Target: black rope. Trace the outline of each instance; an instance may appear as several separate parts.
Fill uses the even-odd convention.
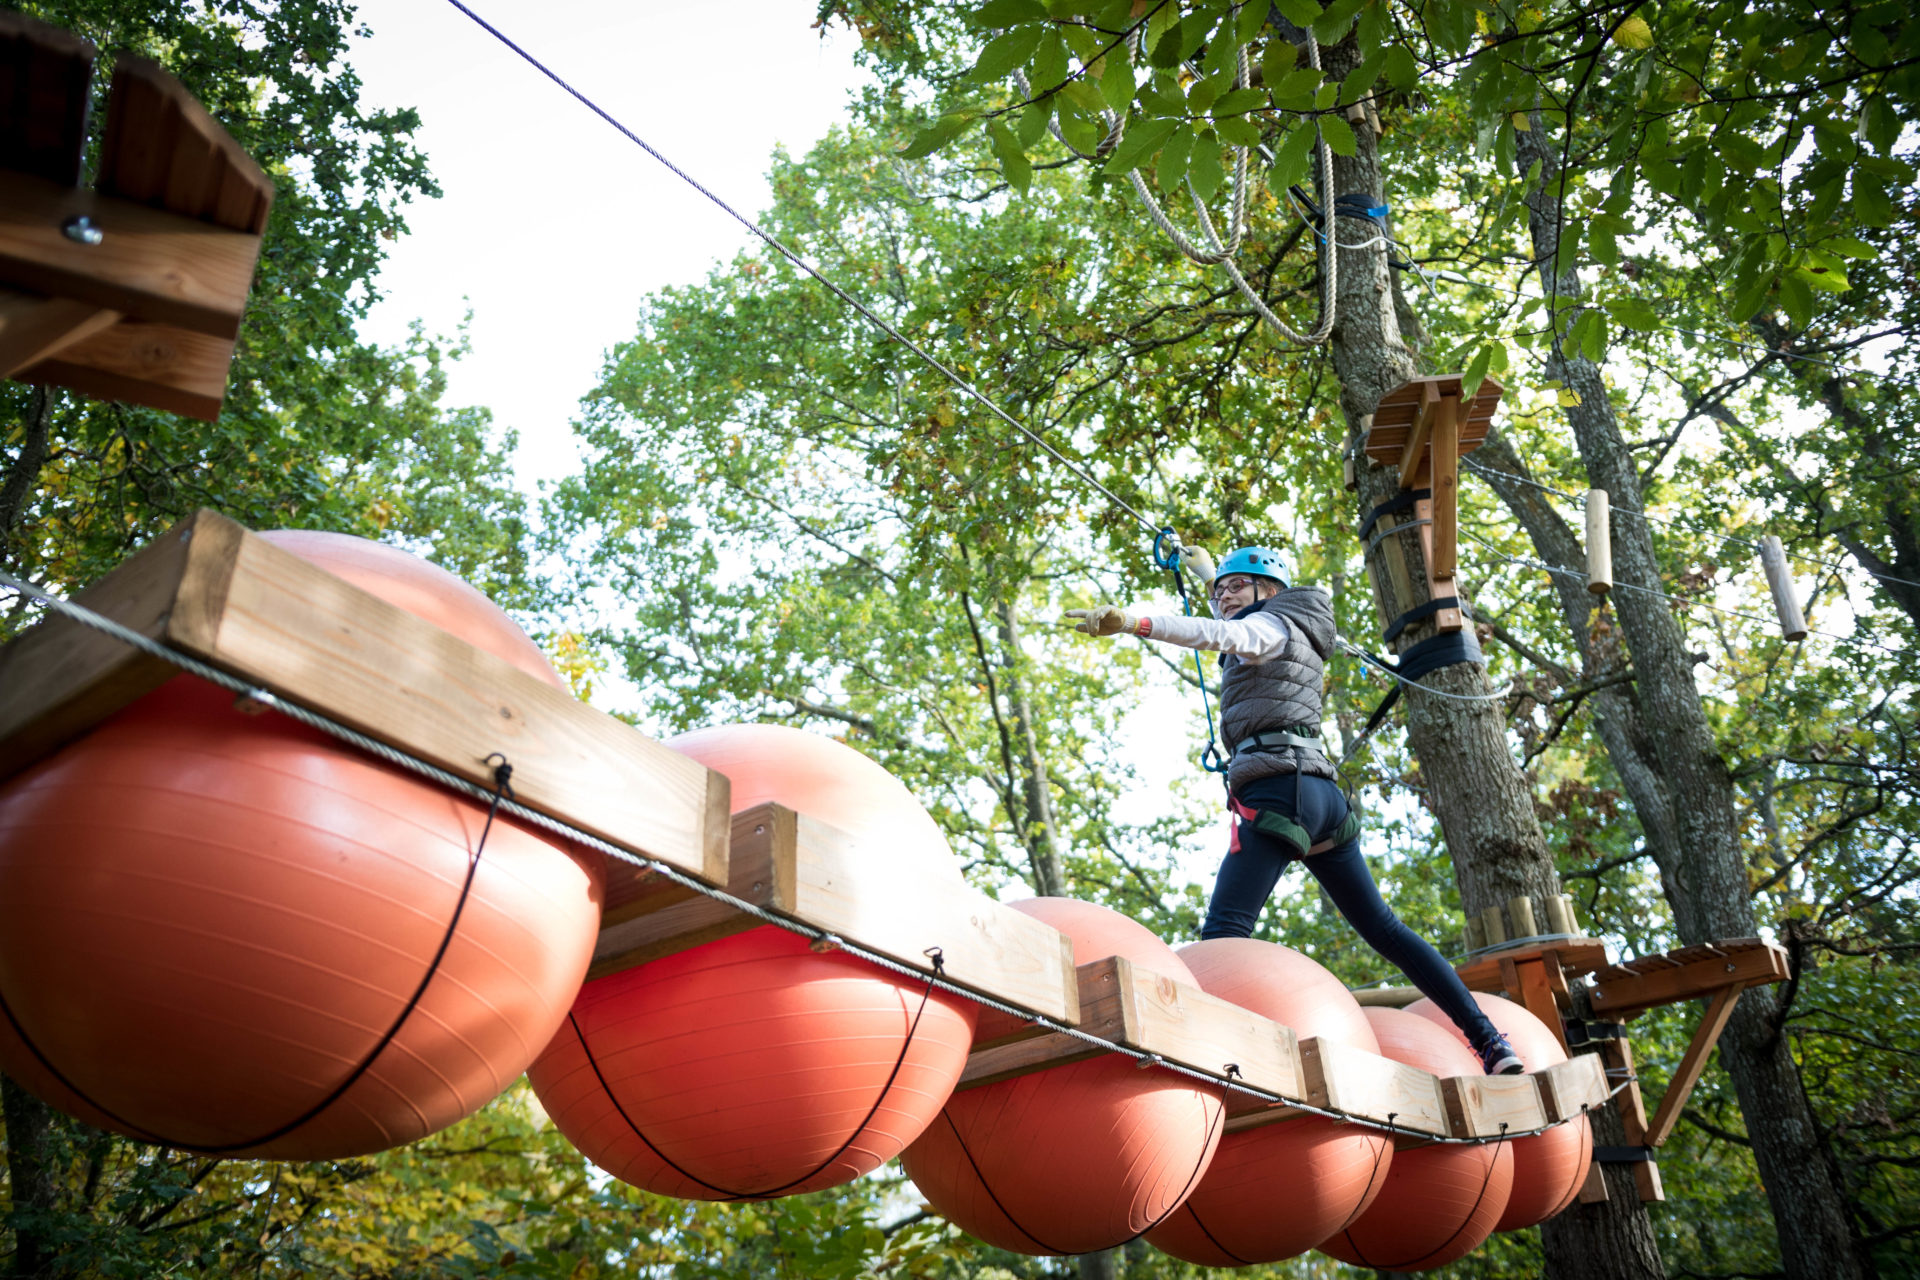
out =
[[[1134,1235],[1107,1247],[1117,1247],[1139,1239],[1158,1227],[1185,1205],[1193,1187],[1208,1166],[1213,1149],[1215,1131],[1224,1120],[1225,1108],[1224,1099],[1220,1099],[1208,1123],[1199,1157],[1180,1193],[1167,1210]],[[1010,1224],[1049,1254],[1064,1256],[1086,1251],[1065,1249],[1049,1243],[1022,1224],[999,1198],[965,1142],[947,1109],[943,1108],[941,1114],[982,1187]],[[1238,1067],[1228,1064],[1229,1078],[1239,1076]],[[1204,1112],[1207,1099],[1203,1096],[1200,1101]],[[1143,1060],[1136,1067],[1153,1065]]]
[[[935,979],[944,975],[944,956],[942,948],[935,946],[923,952],[932,959],[933,969],[893,1067],[870,1109],[841,1145],[811,1170],[773,1188],[751,1192],[737,1191],[709,1182],[679,1164],[653,1143],[627,1110],[604,1075],[588,1041],[571,1010],[568,1018],[590,1066],[607,1096],[636,1137],[662,1162],[686,1179],[722,1197],[726,1203],[774,1198],[812,1179],[837,1161],[865,1131],[889,1094],[902,1068],[933,990]]]
[[[1348,1229],[1343,1229],[1342,1234],[1362,1264],[1380,1270],[1402,1270],[1417,1269],[1429,1259],[1451,1247],[1470,1226],[1489,1186],[1506,1138],[1508,1123],[1502,1122],[1479,1194],[1459,1226],[1446,1240],[1420,1256],[1406,1261],[1390,1263],[1369,1260]]]
[[[1378,1177],[1386,1151],[1392,1148],[1393,1122],[1398,1112],[1389,1112],[1387,1118],[1387,1134],[1378,1138],[1378,1144],[1368,1182],[1353,1211],[1335,1234],[1344,1233],[1369,1206],[1369,1198],[1373,1193],[1375,1181]]]
[[[465,878],[446,929],[429,966],[401,1012],[375,1046],[331,1092],[300,1115],[265,1134],[235,1143],[208,1145],[190,1143],[163,1136],[130,1121],[91,1098],[45,1055],[0,992],[0,1012],[37,1061],[60,1083],[87,1106],[145,1140],[176,1149],[207,1155],[227,1155],[251,1149],[281,1138],[317,1118],[357,1083],[394,1040],[420,1003],[446,955],[468,899],[491,827],[502,799],[514,798],[510,782],[513,767],[500,752],[487,755],[486,762],[500,761],[493,771],[495,788],[480,837],[470,853]]]

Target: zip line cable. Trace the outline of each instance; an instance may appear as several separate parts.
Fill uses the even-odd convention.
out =
[[[720,197],[496,27],[459,0],[447,1],[513,52],[753,234],[773,250],[826,289],[890,339],[902,345],[956,388],[1037,446],[1153,534],[1161,528],[1075,462],[978,390],[973,384],[924,349],[768,231]]]
[[[1151,1066],[1204,1083],[1322,1116],[1395,1132],[1397,1127],[1373,1118],[1322,1107],[1245,1082],[1231,1063],[1216,1073],[1169,1061],[1160,1055],[1107,1040],[1087,1031],[943,979],[937,957],[932,975],[882,953],[746,901],[674,867],[615,845],[566,821],[526,806],[502,790],[484,787],[175,649],[94,611],[0,570],[0,584],[24,598],[237,695],[257,707],[276,711],[392,765],[604,855],[636,867],[817,944],[842,950],[865,962],[1056,1033],[1131,1058],[1143,1068]],[[1478,1146],[1495,1139],[1463,1138],[1418,1133],[1423,1141]],[[1525,1133],[1541,1133],[1580,1117],[1576,1114]],[[1624,1082],[1608,1094],[1609,1100],[1625,1086]]]
[[[1527,477],[1480,466],[1464,456],[1460,461],[1463,466],[1487,479],[1501,479],[1532,487],[1584,507],[1585,495],[1562,490]],[[1797,562],[1841,572],[1863,572],[1881,581],[1920,587],[1920,581],[1874,571],[1863,566],[1823,560],[1789,550],[1785,553]],[[1683,527],[1674,519],[1613,503],[1610,497],[1609,508],[1611,512],[1633,516],[1647,522],[1678,528]],[[1705,532],[1704,536],[1726,543],[1737,543],[1758,554],[1761,544],[1735,534]]]

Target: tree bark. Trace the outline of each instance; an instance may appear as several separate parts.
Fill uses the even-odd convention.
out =
[[[1110,1249],[1090,1254],[1080,1255],[1076,1258],[1077,1280],[1120,1280],[1120,1249]]]
[[[1472,913],[1522,894],[1538,897],[1559,892],[1559,879],[1533,807],[1530,789],[1507,744],[1505,716],[1498,701],[1462,701],[1415,689],[1404,693],[1411,745],[1419,761],[1428,796],[1446,839],[1465,911]],[[1353,438],[1384,394],[1416,374],[1413,354],[1402,335],[1384,247],[1340,251],[1332,355],[1342,385],[1341,406]],[[1575,1206],[1545,1226],[1555,1280],[1603,1280],[1664,1274],[1645,1207],[1629,1192],[1596,1206]],[[1367,568],[1383,624],[1428,599],[1425,553],[1417,529],[1387,537],[1367,557]],[[1376,136],[1368,123],[1355,123],[1356,156],[1334,158],[1335,191],[1323,193],[1328,206],[1338,194],[1365,193],[1377,204],[1384,199]],[[1428,691],[1482,697],[1492,692],[1483,665],[1459,664],[1435,672],[1420,682]],[[1361,517],[1400,487],[1396,469],[1373,466],[1362,456],[1355,458]],[[1360,62],[1352,40],[1322,52],[1329,81],[1339,82]],[[1397,641],[1400,651],[1436,632],[1432,619],[1408,626]],[[1404,589],[1395,578],[1388,544],[1396,544],[1405,565]]]
[[[8,548],[12,534],[27,506],[50,449],[50,426],[54,393],[43,385],[34,388],[25,424],[24,438],[19,451],[8,466],[4,478],[0,480],[0,564],[9,559]]]
[[[1672,866],[1661,869],[1681,941],[1692,944],[1753,935],[1755,928],[1733,782],[1704,713],[1684,632],[1664,599],[1632,586],[1658,591],[1662,582],[1648,522],[1624,519],[1612,527],[1617,588],[1612,601],[1633,659],[1635,701],[1644,722],[1661,727],[1647,742],[1671,800],[1669,812],[1655,820],[1671,822]],[[1784,1268],[1789,1276],[1846,1280],[1871,1274],[1873,1267],[1856,1241],[1843,1184],[1802,1087],[1786,1041],[1772,1021],[1775,1000],[1765,988],[1743,994],[1721,1042],[1722,1055],[1739,1095],[1759,1171],[1773,1210]],[[1576,309],[1562,312],[1546,372],[1580,396],[1567,415],[1592,486],[1606,490],[1618,505],[1644,506],[1637,468],[1614,415],[1599,367],[1559,342],[1578,316]],[[1556,269],[1562,222],[1557,148],[1538,113],[1530,129],[1517,134],[1515,169],[1523,176],[1538,161],[1539,183],[1527,196],[1534,253],[1548,294],[1577,301],[1583,294],[1577,271]]]

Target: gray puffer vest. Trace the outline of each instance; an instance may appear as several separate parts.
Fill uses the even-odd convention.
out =
[[[1337,633],[1329,594],[1316,587],[1291,587],[1234,615],[1239,619],[1260,611],[1276,615],[1289,624],[1289,640],[1281,655],[1258,663],[1225,654],[1221,663],[1221,739],[1228,750],[1255,733],[1301,726],[1319,729],[1322,719],[1323,662],[1332,649]],[[1231,760],[1228,778],[1233,789],[1273,775],[1297,773],[1330,779],[1336,777],[1332,762],[1322,753],[1284,746],[1240,753]]]

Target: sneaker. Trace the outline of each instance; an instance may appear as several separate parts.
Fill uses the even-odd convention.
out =
[[[1493,1039],[1477,1050],[1486,1075],[1522,1074],[1525,1070],[1524,1064],[1512,1047],[1504,1034],[1496,1033]]]

